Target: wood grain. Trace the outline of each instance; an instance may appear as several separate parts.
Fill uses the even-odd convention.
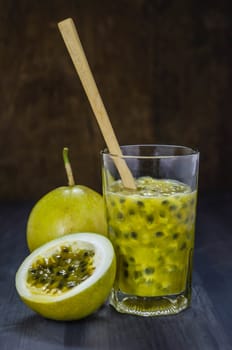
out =
[[[232,284],[231,280],[232,266],[231,256],[232,242],[230,218],[232,207],[232,193],[211,194],[200,196],[199,201],[193,281],[192,307],[176,316],[146,318],[119,314],[112,308],[106,304],[97,312],[86,319],[74,322],[56,322],[42,318],[27,308],[21,301],[15,291],[14,280],[15,273],[20,263],[28,253],[25,238],[25,228],[27,218],[33,203],[0,203],[1,244],[0,249],[0,350],[42,350],[66,350],[70,349],[87,350],[174,350],[232,350],[231,320],[232,316]]]
[[[84,93],[57,29],[57,22],[71,15],[77,24],[88,59],[120,144],[155,143],[182,144],[197,148],[201,151],[200,180],[200,189],[231,189],[230,162],[232,151],[231,93],[232,89],[231,68],[232,57],[231,42],[232,23],[231,19],[232,1],[204,1],[199,0],[181,1],[124,0],[112,1],[101,0],[101,7],[97,1],[85,0],[16,1],[0,0],[0,141],[0,198],[36,199],[55,187],[66,184],[66,178],[62,160],[62,150],[64,146],[69,146],[76,182],[101,190],[101,167],[99,153],[105,146]]]
[[[135,181],[124,159],[122,159],[122,153],[119,144],[103,102],[90,68],[83,48],[77,31],[73,19],[69,18],[58,23],[58,26],[72,60],[83,86],[93,111],[107,146],[110,153],[117,157],[113,158],[125,188],[132,189],[136,189]]]

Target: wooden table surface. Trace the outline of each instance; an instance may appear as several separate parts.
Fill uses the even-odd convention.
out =
[[[192,307],[176,316],[154,317],[142,317],[119,314],[106,303],[99,311],[83,320],[72,322],[56,322],[42,318],[26,307],[20,300],[16,292],[14,280],[16,270],[21,262],[28,253],[25,238],[25,231],[27,218],[33,203],[0,203],[0,223],[1,233],[0,256],[0,350],[59,350],[63,349],[98,350],[148,350],[152,349],[173,350],[232,350],[232,232],[230,222],[232,215],[232,194],[216,194],[200,194],[199,199],[195,254],[194,259],[193,292]]]

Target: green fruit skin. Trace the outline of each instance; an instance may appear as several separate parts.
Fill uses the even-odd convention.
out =
[[[104,202],[102,196],[93,190],[87,187],[79,185],[67,187],[60,187],[53,190],[40,199],[33,208],[29,216],[27,227],[27,243],[30,251],[34,250],[38,247],[49,241],[69,233],[88,232],[92,232],[101,234],[105,236],[107,235],[107,227],[105,213]]]
[[[116,261],[115,256],[111,265],[106,273],[92,286],[78,294],[68,299],[56,302],[52,304],[46,303],[39,303],[29,300],[22,298],[23,302],[29,307],[36,312],[42,316],[46,318],[51,319],[58,321],[67,321],[78,320],[88,316],[98,310],[104,303],[109,295],[109,294],[114,282],[116,271]]]

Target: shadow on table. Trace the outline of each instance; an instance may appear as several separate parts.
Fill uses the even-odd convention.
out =
[[[193,302],[191,308],[175,316],[153,317],[143,317],[121,314],[117,313],[112,307],[105,305],[94,314],[82,320],[69,322],[58,322],[45,319],[35,314],[22,305],[23,314],[17,317],[17,322],[11,326],[5,328],[1,330],[2,338],[4,342],[4,333],[8,342],[4,349],[15,349],[15,345],[18,344],[17,349],[50,350],[70,349],[97,350],[126,350],[131,349],[136,350],[159,349],[170,350],[174,348],[183,349],[183,343],[188,350],[228,349],[228,341],[223,328],[216,318],[214,312],[214,308],[199,279],[197,276],[193,290]],[[215,328],[218,332],[214,332]]]

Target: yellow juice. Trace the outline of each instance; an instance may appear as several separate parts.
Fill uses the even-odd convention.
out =
[[[114,288],[126,294],[149,297],[153,296],[176,295],[186,290],[187,274],[191,269],[192,254],[194,243],[196,191],[192,191],[190,187],[178,181],[154,179],[150,177],[141,177],[136,180],[137,190],[133,191],[124,189],[120,181],[113,182],[108,192],[105,192],[109,237],[114,246],[117,258],[117,274]]]

